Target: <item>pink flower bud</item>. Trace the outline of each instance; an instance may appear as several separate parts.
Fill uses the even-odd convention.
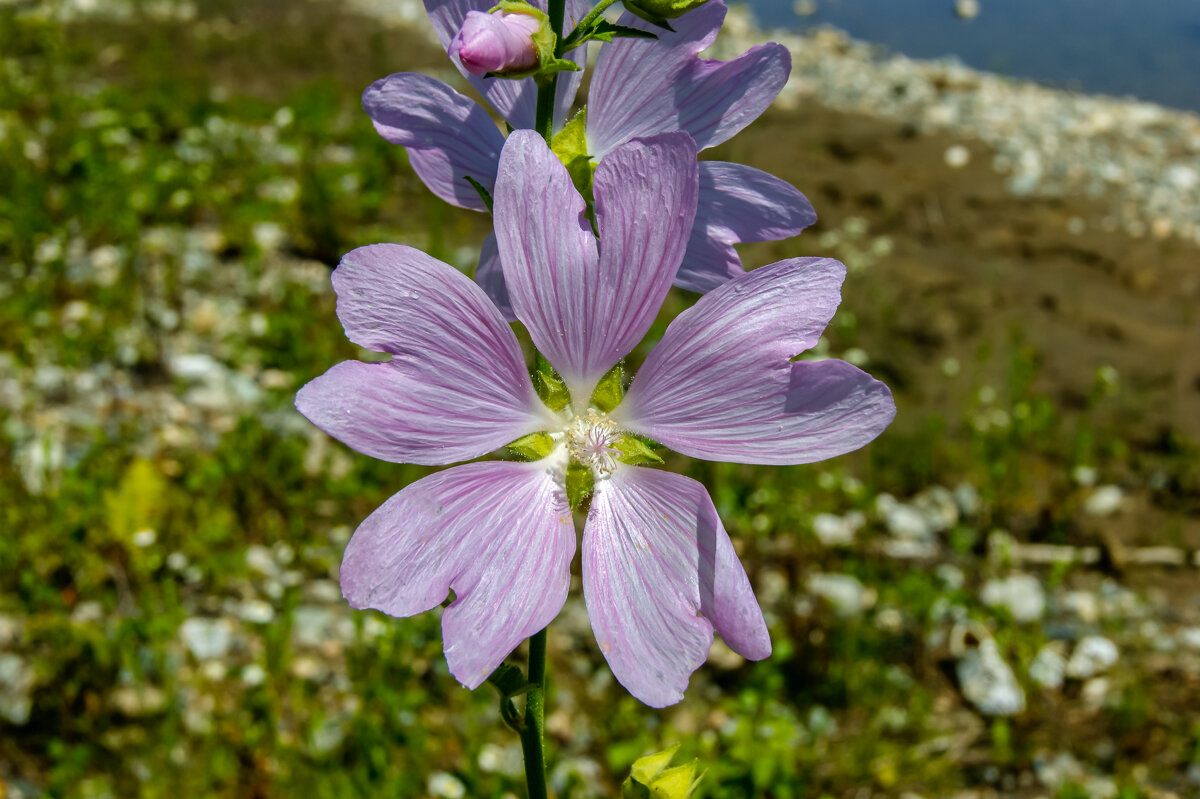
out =
[[[490,14],[478,11],[470,11],[466,16],[462,27],[451,42],[448,52],[452,57],[457,54],[464,68],[476,75],[483,75],[489,72],[518,72],[532,68],[537,64],[538,54],[531,36],[541,28],[541,21],[531,14],[498,12]]]

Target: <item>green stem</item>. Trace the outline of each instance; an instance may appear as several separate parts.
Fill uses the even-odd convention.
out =
[[[546,659],[546,628],[529,638],[529,659],[527,679],[533,685],[526,694],[524,724],[520,733],[529,799],[546,799],[547,795],[544,750],[544,726]]]
[[[554,110],[558,72],[538,83],[536,106],[535,128],[549,144],[553,134]],[[547,13],[551,27],[556,37],[555,58],[561,58],[563,46],[562,30],[565,13],[565,0],[548,0]]]
[[[546,677],[546,628],[529,638],[529,658],[527,679],[531,686],[526,694],[524,722],[520,733],[528,795],[529,799],[547,799],[544,745],[545,689]],[[537,84],[535,128],[549,144],[553,136],[554,112],[557,82],[557,72]],[[548,0],[547,14],[556,39],[555,57],[561,57],[563,44],[562,31],[565,13],[565,0]]]
[[[558,49],[564,52],[576,46],[580,32],[589,30],[592,25],[606,9],[620,0],[601,0],[598,4],[577,24],[575,28]]]

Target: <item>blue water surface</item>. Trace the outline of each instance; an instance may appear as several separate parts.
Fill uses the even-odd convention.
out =
[[[955,55],[973,67],[1080,91],[1134,97],[1174,107],[1200,111],[1200,0],[979,0],[980,15],[968,21],[955,16],[953,0],[816,0],[817,13],[800,18],[793,10],[793,0],[749,0],[762,25],[800,30],[829,23],[862,40],[883,44],[891,50],[921,59]]]

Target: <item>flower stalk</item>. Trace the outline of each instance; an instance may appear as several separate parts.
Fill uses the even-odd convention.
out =
[[[553,136],[554,110],[558,74],[556,72],[538,81],[536,104],[535,128],[548,144]],[[555,58],[561,58],[563,53],[563,40],[562,36],[565,13],[565,0],[548,0],[547,11],[550,25],[555,37]]]
[[[530,686],[526,695],[524,723],[520,733],[528,795],[530,799],[545,799],[547,795],[544,750],[544,724],[546,668],[546,644],[547,632],[544,628],[529,639],[529,658],[527,678]]]

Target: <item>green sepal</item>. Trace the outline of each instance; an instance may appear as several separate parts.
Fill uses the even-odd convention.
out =
[[[600,379],[590,399],[590,406],[602,412],[607,413],[615,409],[623,399],[624,393],[622,364],[618,363],[604,374]]]
[[[538,460],[548,456],[554,448],[554,441],[550,434],[543,432],[537,432],[522,437],[506,445],[508,449],[517,455],[527,460]]]
[[[488,683],[493,685],[500,694],[500,713],[505,724],[518,733],[524,729],[524,722],[512,700],[513,697],[525,694],[534,687],[527,679],[519,667],[503,662],[487,679]]]
[[[578,112],[551,140],[550,145],[551,151],[556,155],[566,168],[573,184],[583,197],[587,198],[591,197],[591,185],[595,167],[587,151],[587,143],[585,133],[586,107]]]
[[[533,379],[535,390],[539,397],[547,407],[556,412],[562,410],[569,404],[571,399],[569,390],[564,381],[539,351],[536,357]]]
[[[679,748],[679,744],[666,750],[648,755],[634,762],[631,773],[622,786],[622,799],[686,799],[694,793],[704,775],[696,773],[699,763],[698,759],[679,766],[667,768],[668,764]]]
[[[490,193],[480,182],[469,176],[463,176],[463,179],[467,181],[476,191],[484,203],[489,213],[493,212],[493,199]]]
[[[636,465],[650,463],[663,464],[663,460],[646,442],[637,437],[630,435],[622,435],[613,446],[622,454],[617,460],[622,463],[630,465]]]
[[[498,73],[489,71],[483,77],[494,78],[522,79],[531,76],[542,83],[556,73],[566,71],[581,71],[582,67],[572,61],[556,57],[555,52],[557,40],[546,13],[523,0],[502,0],[498,4],[490,9],[488,13],[521,13],[533,16],[540,21],[542,27],[530,37],[537,52],[537,60],[534,67],[524,71]]]
[[[682,745],[676,744],[668,749],[646,755],[636,760],[631,767],[630,778],[642,783],[647,784],[662,771],[667,768],[671,760]]]
[[[581,504],[594,491],[594,478],[590,468],[574,461],[570,461],[567,467],[565,479],[565,487],[570,508],[575,511]]]

